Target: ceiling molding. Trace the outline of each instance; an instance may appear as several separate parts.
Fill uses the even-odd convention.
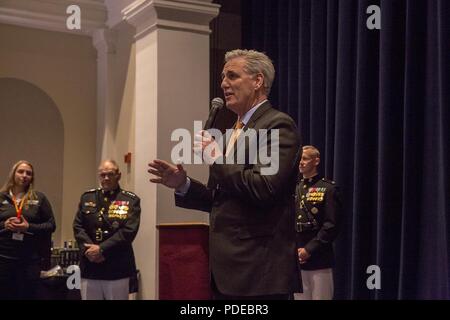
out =
[[[2,0],[0,3],[0,23],[9,24],[26,27],[54,31],[64,32],[73,34],[92,35],[94,30],[106,27],[107,13],[107,9],[103,0]],[[70,5],[78,5],[81,10],[81,30],[71,30],[67,28],[66,22],[70,15],[66,11]]]
[[[0,0],[0,23],[67,33],[92,36],[96,30],[112,28],[121,22],[126,21],[137,28],[137,37],[158,28],[173,30],[181,30],[206,34],[210,34],[209,22],[219,14],[220,5],[211,3],[212,0],[116,0],[108,0]],[[81,10],[81,30],[71,30],[66,27],[67,20],[71,15],[65,12],[70,5],[78,5]]]

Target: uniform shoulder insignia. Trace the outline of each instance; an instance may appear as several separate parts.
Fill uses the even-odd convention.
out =
[[[324,181],[331,184],[335,185],[336,184],[335,181],[324,178],[322,178],[322,181]]]
[[[133,198],[137,198],[137,195],[129,191],[123,190],[122,189],[122,193],[129,196]]]
[[[88,190],[83,193],[89,193],[97,191],[95,190],[100,190],[100,188],[95,188]]]

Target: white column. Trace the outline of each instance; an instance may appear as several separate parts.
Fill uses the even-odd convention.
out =
[[[114,107],[116,103],[114,95],[114,68],[115,44],[116,35],[114,31],[106,29],[99,29],[93,32],[93,43],[97,51],[97,152],[96,156],[97,164],[103,159],[110,158],[116,158],[115,142],[114,135],[116,128],[117,122],[115,121],[117,116]]]
[[[141,273],[141,298],[146,299],[154,299],[158,297],[158,259],[157,224],[164,222],[201,221],[206,219],[206,215],[180,209],[174,206],[173,191],[166,188],[149,183],[149,176],[147,172],[147,163],[156,158],[170,160],[171,149],[176,143],[171,141],[171,133],[178,128],[185,128],[193,132],[193,120],[205,120],[208,114],[209,98],[209,21],[217,16],[219,5],[211,4],[211,0],[170,1],[164,0],[138,0],[123,11],[125,20],[136,27],[135,46],[135,64],[136,68],[135,91],[135,126],[136,130],[135,147],[135,190],[142,200],[142,211],[141,228],[134,244],[137,263]],[[206,179],[207,171],[205,167],[187,167],[189,174],[201,179]]]

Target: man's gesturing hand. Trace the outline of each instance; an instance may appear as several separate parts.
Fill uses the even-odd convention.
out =
[[[160,183],[170,188],[174,189],[178,189],[183,186],[186,182],[187,176],[186,172],[181,164],[176,165],[176,166],[165,161],[157,159],[147,165],[149,166],[148,172],[157,177],[149,180],[154,183]]]

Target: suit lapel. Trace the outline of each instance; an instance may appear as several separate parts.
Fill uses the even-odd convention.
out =
[[[257,121],[261,116],[265,114],[268,110],[272,108],[272,107],[269,101],[267,101],[264,103],[259,107],[257,109],[253,114],[246,125],[242,128],[243,132],[247,131],[250,128],[254,128]],[[237,156],[237,150],[238,152],[237,143],[239,139],[239,137],[235,142],[233,146],[233,150],[232,151],[234,155],[234,159],[236,162]],[[245,147],[246,153],[247,155],[248,148],[247,144]]]
[[[257,120],[265,113],[270,109],[272,108],[271,103],[268,101],[267,101],[261,105],[253,114],[246,125],[244,127],[244,131],[248,128],[253,128],[255,125]]]

